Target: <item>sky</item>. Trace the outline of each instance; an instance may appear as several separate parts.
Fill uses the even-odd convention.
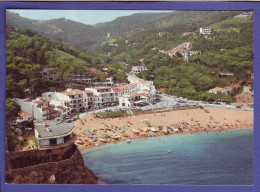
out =
[[[97,23],[108,22],[113,20],[117,18],[118,17],[131,15],[135,13],[150,12],[164,12],[162,11],[154,11],[128,10],[97,10],[37,10],[29,9],[31,10],[21,9],[10,9],[7,11],[18,13],[20,16],[35,20],[47,20],[60,18],[64,18],[86,24],[93,25]]]

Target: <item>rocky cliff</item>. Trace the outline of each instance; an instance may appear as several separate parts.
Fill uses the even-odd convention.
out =
[[[41,164],[17,169],[13,169],[6,172],[6,182],[9,183],[35,184],[97,184],[98,177],[90,170],[84,166],[84,162],[80,152],[77,150],[70,158],[59,162],[50,162]]]

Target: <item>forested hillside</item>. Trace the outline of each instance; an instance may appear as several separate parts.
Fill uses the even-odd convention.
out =
[[[15,27],[21,29],[30,29],[41,34],[53,39],[56,40],[68,43],[74,46],[85,50],[90,48],[93,44],[99,42],[107,37],[107,34],[113,35],[114,33],[123,32],[135,27],[143,25],[154,21],[168,16],[172,14],[172,12],[168,13],[144,13],[129,15],[131,16],[120,17],[111,22],[101,23],[94,25],[88,25],[67,19],[64,18],[48,20],[40,21],[42,20],[32,20],[22,17],[18,14],[7,11],[6,21],[7,25]]]
[[[253,17],[233,17],[241,12],[176,12],[174,15],[148,25],[141,28],[145,31],[133,31],[122,34],[116,38],[112,38],[108,41],[100,45],[96,45],[94,51],[108,63],[129,72],[132,66],[138,64],[140,58],[145,58],[145,63],[149,70],[139,74],[140,77],[150,80],[153,80],[157,88],[166,88],[166,92],[170,94],[187,97],[193,99],[203,99],[201,100],[215,99],[216,95],[206,92],[210,89],[218,86],[223,87],[231,85],[241,81],[245,83],[250,77],[250,73],[253,72]],[[182,57],[169,57],[165,52],[172,49],[183,42],[188,42],[192,43],[192,50],[199,50],[203,54],[192,56],[188,61],[183,61]],[[199,34],[199,28],[203,26],[208,26],[212,27],[214,35],[205,35]],[[218,77],[220,73],[231,73],[235,75],[223,78]],[[182,32],[194,32],[189,36],[183,36]],[[178,21],[184,14],[185,16],[182,23]],[[231,97],[223,95],[226,100],[231,100]],[[159,31],[164,32],[163,36],[158,35]],[[178,20],[171,22],[170,18]]]
[[[6,69],[7,73],[6,80],[6,91],[7,97],[24,97],[24,90],[29,89],[33,92],[34,96],[40,95],[41,92],[49,90],[49,87],[54,87],[64,89],[64,84],[70,81],[74,74],[81,72],[83,74],[88,72],[83,67],[95,67],[102,70],[103,67],[108,67],[109,74],[115,76],[115,80],[121,80],[125,79],[125,74],[119,71],[115,68],[107,65],[96,58],[84,52],[73,47],[59,42],[53,41],[28,29],[19,30],[7,33],[6,52]],[[44,67],[53,68],[53,72],[61,75],[63,81],[61,82],[48,81],[42,78],[41,72]]]

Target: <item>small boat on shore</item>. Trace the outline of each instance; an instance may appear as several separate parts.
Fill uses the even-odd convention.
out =
[[[165,134],[168,134],[168,129],[165,123],[163,130],[162,128],[162,132]]]
[[[154,132],[158,132],[158,129],[155,128],[151,128],[151,131]]]
[[[135,129],[132,129],[133,133],[139,133],[139,131]]]
[[[131,140],[129,139],[128,138],[127,143],[131,143]]]
[[[111,138],[117,140],[121,138],[119,135],[111,135]]]
[[[106,143],[107,143],[107,140],[104,138],[99,138],[99,141]]]

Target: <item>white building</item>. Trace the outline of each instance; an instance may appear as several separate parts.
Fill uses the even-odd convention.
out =
[[[244,12],[240,14],[235,16],[236,17],[251,17],[253,14],[253,12]]]
[[[47,120],[56,120],[56,118],[59,118],[59,112],[58,114],[56,110],[54,110],[55,106],[54,105],[50,105],[50,101],[41,97],[39,97],[35,99],[15,99],[15,101],[19,103],[21,107],[22,111],[24,111],[28,113],[31,113],[33,117],[33,119],[35,119],[39,122],[41,122]]]
[[[214,94],[222,93],[223,94],[228,94],[229,91],[232,91],[230,89],[226,88],[215,87],[215,88],[209,90],[208,92]]]
[[[115,92],[113,90],[111,87],[97,87],[93,88],[85,88],[86,92],[87,91],[93,92],[93,98],[95,98],[95,107],[99,107],[109,105],[113,103],[116,103],[116,99],[118,96],[119,95]]]
[[[137,74],[148,69],[147,68],[146,66],[132,66],[131,73],[133,74]]]
[[[185,42],[177,46],[177,49],[183,49],[190,50],[192,48],[192,44],[189,42]]]
[[[18,115],[20,116],[18,118],[17,116],[16,122],[21,123],[19,122],[28,121],[32,121],[33,119],[33,115],[30,113],[28,113],[24,111],[20,111]]]
[[[213,34],[212,33],[212,31],[210,27],[201,27],[200,30],[200,34],[207,35]]]
[[[69,123],[61,123],[59,124],[58,124],[47,127],[46,126],[45,124],[39,125],[36,124],[35,129],[35,136],[37,140],[38,144],[38,149],[40,150],[49,149],[53,149],[67,146],[71,144],[75,141],[77,135],[72,132],[75,130],[75,126],[73,124]]]
[[[186,60],[188,60],[190,56],[191,57],[193,55],[201,55],[201,51],[187,51],[186,53],[185,51],[184,58]]]
[[[182,35],[185,36],[189,36],[193,34],[193,32],[183,32]]]
[[[183,57],[184,55],[187,50],[183,48],[175,48],[171,50],[166,52],[166,54],[170,56],[171,57],[176,56],[177,53],[180,53]]]

